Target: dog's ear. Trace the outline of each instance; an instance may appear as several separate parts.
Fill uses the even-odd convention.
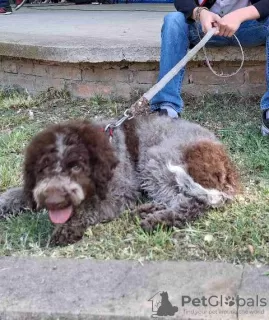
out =
[[[24,196],[26,200],[29,207],[30,208],[34,210],[35,208],[36,210],[36,204],[33,197],[33,191],[36,182],[35,169],[36,156],[35,151],[32,145],[30,144],[27,148],[25,154],[24,164],[23,173],[23,177],[24,183],[23,187],[24,191]]]
[[[92,179],[94,183],[96,188],[96,192],[100,199],[103,200],[106,198],[106,194],[108,190],[108,183],[111,179],[113,175],[113,169],[117,166],[118,162],[118,161],[108,150],[104,150],[104,152],[94,156],[91,160],[92,172]]]
[[[29,208],[34,210],[38,207],[34,199],[33,192],[36,185],[37,180],[36,171],[38,161],[46,151],[44,151],[44,146],[48,145],[53,143],[55,138],[51,132],[47,131],[42,131],[33,138],[28,145],[25,151],[23,174],[24,186],[23,186],[25,198],[27,199],[28,204]]]
[[[91,177],[92,181],[95,185],[96,189],[96,193],[101,200],[105,200],[108,189],[108,183],[111,179],[113,175],[113,172],[119,161],[118,160],[106,134],[102,132],[100,128],[87,124],[83,130],[84,140],[86,143],[89,155],[89,162],[91,169]]]

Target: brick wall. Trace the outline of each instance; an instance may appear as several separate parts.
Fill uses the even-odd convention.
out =
[[[158,74],[158,62],[138,63],[116,63],[94,64],[87,63],[79,64],[60,64],[56,62],[46,62],[30,60],[15,59],[11,59],[7,57],[1,57],[0,64],[0,84],[2,87],[11,86],[19,86],[26,89],[31,93],[35,94],[46,90],[50,87],[54,87],[58,89],[65,89],[71,92],[75,96],[85,98],[98,94],[109,96],[123,97],[129,99],[132,94],[137,91],[144,92],[156,83]],[[221,78],[217,77],[207,68],[203,62],[197,62],[191,62],[188,66],[184,82],[183,91],[195,95],[200,95],[206,92],[218,93],[231,92],[238,92],[242,94],[263,93],[265,89],[265,61],[249,61],[245,62],[243,70],[238,74],[230,78]],[[236,70],[238,63],[226,61],[221,61],[216,63],[213,67],[218,72],[230,73]]]

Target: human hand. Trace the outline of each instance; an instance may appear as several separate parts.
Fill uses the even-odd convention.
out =
[[[218,21],[218,25],[219,31],[218,35],[221,36],[228,37],[232,37],[236,31],[237,31],[240,26],[242,22],[239,15],[234,12],[231,12],[223,17]]]
[[[212,12],[206,10],[202,10],[200,13],[200,21],[202,28],[203,32],[206,33],[213,27],[218,27],[219,21],[220,23],[221,18],[220,16]],[[219,32],[220,31],[216,30],[215,34],[218,34]]]

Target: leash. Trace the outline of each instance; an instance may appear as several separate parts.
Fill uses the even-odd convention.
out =
[[[168,84],[188,62],[197,54],[200,49],[204,47],[206,43],[210,40],[216,31],[216,28],[211,28],[206,34],[197,45],[190,50],[188,52],[162,79],[151,88],[131,106],[130,111],[132,115],[148,114],[149,112],[146,107],[151,99]]]
[[[213,69],[209,61],[207,53],[205,47],[206,43],[210,40],[215,33],[218,28],[211,28],[205,35],[202,39],[198,31],[200,42],[187,53],[185,57],[184,57],[157,83],[150,89],[139,99],[132,105],[128,112],[134,116],[144,114],[151,113],[146,107],[151,99],[160,91],[164,88],[167,83],[177,74],[198,52],[202,48],[205,55],[207,65],[209,68],[216,76],[226,78],[233,76],[239,72],[242,68],[245,60],[244,53],[243,49],[239,40],[234,34],[234,36],[237,41],[241,51],[242,57],[241,65],[234,73],[230,74],[222,74],[224,73],[219,74]]]
[[[107,124],[105,128],[104,127],[104,132],[108,133],[109,137],[109,141],[111,142],[113,138],[113,134],[114,130],[127,120],[131,120],[134,116],[135,115],[130,114],[128,109],[126,109],[123,115],[119,120],[114,123],[111,123]]]
[[[240,67],[234,73],[230,74],[219,74],[214,70],[210,64],[207,53],[205,47],[206,43],[211,39],[216,32],[217,28],[211,28],[205,35],[202,40],[199,31],[198,34],[200,42],[190,50],[188,52],[164,77],[151,88],[146,92],[129,108],[125,110],[123,117],[118,120],[115,124],[110,124],[105,128],[106,132],[110,128],[115,128],[122,124],[124,121],[129,120],[136,116],[149,114],[150,112],[149,108],[147,108],[149,101],[171,81],[178,73],[198,52],[202,48],[205,55],[207,65],[209,68],[216,76],[225,78],[233,76],[239,72],[242,68],[244,63],[244,52],[240,42],[238,38],[234,34],[234,36],[238,43],[241,50],[242,57],[242,61]]]
[[[206,47],[204,46],[202,47],[206,61],[206,63],[211,72],[218,77],[227,78],[231,77],[239,73],[243,67],[245,59],[244,52],[244,51],[240,42],[236,35],[234,34],[233,36],[236,40],[240,49],[242,58],[241,61],[241,63],[238,69],[234,72],[230,74],[218,73],[213,69],[210,63],[206,49]],[[201,36],[199,31],[198,24],[199,23],[195,22],[197,33],[200,40],[201,42]]]

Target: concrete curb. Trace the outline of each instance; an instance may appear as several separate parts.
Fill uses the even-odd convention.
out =
[[[0,56],[4,56],[14,58],[20,58],[33,60],[50,61],[62,63],[93,63],[116,62],[120,62],[124,61],[131,62],[154,62],[159,60],[159,47],[132,47],[133,44],[123,46],[120,44],[107,46],[109,44],[104,45],[100,44],[93,47],[91,43],[89,46],[82,47],[78,44],[77,46],[64,46],[44,44],[44,45],[21,43],[20,44],[9,42],[3,42],[1,39],[0,44]]]
[[[118,45],[106,43],[93,43],[83,46],[78,44],[76,45],[68,46],[50,43],[44,44],[29,43],[22,41],[16,41],[16,42],[0,39],[0,56],[4,56],[13,58],[17,58],[65,63],[94,63],[117,62],[140,62],[144,63],[149,62],[159,62],[160,46],[157,42],[154,46],[141,46],[141,44],[137,46],[133,43],[126,44],[116,43]],[[230,48],[221,48],[207,49],[209,57],[216,62],[224,61],[235,62],[241,61],[241,56],[238,48],[234,47]],[[263,48],[259,47],[257,48],[248,48],[245,52],[245,61],[265,61],[265,54]],[[205,61],[204,54],[201,50],[192,60],[195,61]],[[10,38],[14,38],[11,34]]]
[[[200,319],[234,319],[255,320],[268,319],[269,315],[269,277],[264,275],[266,268],[245,267],[222,263],[200,262],[151,262],[143,263],[127,261],[101,261],[89,260],[18,258],[2,257],[0,261],[0,320],[27,319],[27,320],[38,319],[148,319],[157,312],[152,310],[152,302],[155,310],[158,310],[162,292],[167,292],[172,306],[178,308],[174,315],[168,318],[195,320]],[[239,300],[234,304],[232,298],[237,296]],[[230,306],[224,303],[230,301]],[[182,305],[183,298],[186,303]],[[237,307],[238,302],[241,306]]]

